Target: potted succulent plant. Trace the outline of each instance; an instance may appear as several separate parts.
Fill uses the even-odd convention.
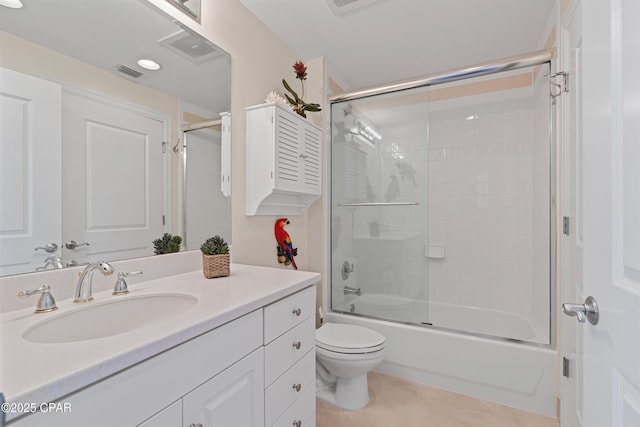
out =
[[[203,273],[206,278],[211,278],[229,276],[230,272],[230,261],[229,248],[227,242],[220,236],[217,235],[207,239],[200,247],[202,253],[203,263]]]
[[[183,239],[179,236],[173,236],[168,233],[166,233],[161,237],[152,241],[154,248],[154,253],[158,255],[163,254],[178,252],[180,251],[180,246]]]

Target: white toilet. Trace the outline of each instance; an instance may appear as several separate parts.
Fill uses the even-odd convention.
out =
[[[383,359],[385,344],[385,337],[376,331],[361,326],[331,323],[326,323],[316,331],[317,397],[345,409],[360,409],[367,405],[369,399],[367,379],[367,373],[378,365]]]

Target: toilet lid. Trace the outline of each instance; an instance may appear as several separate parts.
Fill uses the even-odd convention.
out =
[[[355,325],[328,323],[316,330],[316,345],[327,350],[343,353],[367,353],[380,350],[384,347],[385,337],[381,334],[371,329]]]

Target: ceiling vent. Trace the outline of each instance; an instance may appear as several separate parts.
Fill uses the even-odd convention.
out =
[[[339,16],[361,9],[365,7],[381,1],[382,0],[325,0],[331,10],[334,14]]]
[[[197,35],[184,30],[178,32],[159,41],[159,44],[171,51],[179,55],[193,63],[198,64],[208,61],[222,54],[217,47],[207,40]]]
[[[142,73],[124,65],[120,64],[114,66],[115,70],[120,73],[125,75],[130,78],[137,79],[144,75]]]

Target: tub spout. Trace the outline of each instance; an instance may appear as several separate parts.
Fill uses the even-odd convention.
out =
[[[361,294],[361,289],[359,288],[355,288],[347,286],[345,286],[344,289],[344,294],[347,295],[352,294],[360,296]]]

